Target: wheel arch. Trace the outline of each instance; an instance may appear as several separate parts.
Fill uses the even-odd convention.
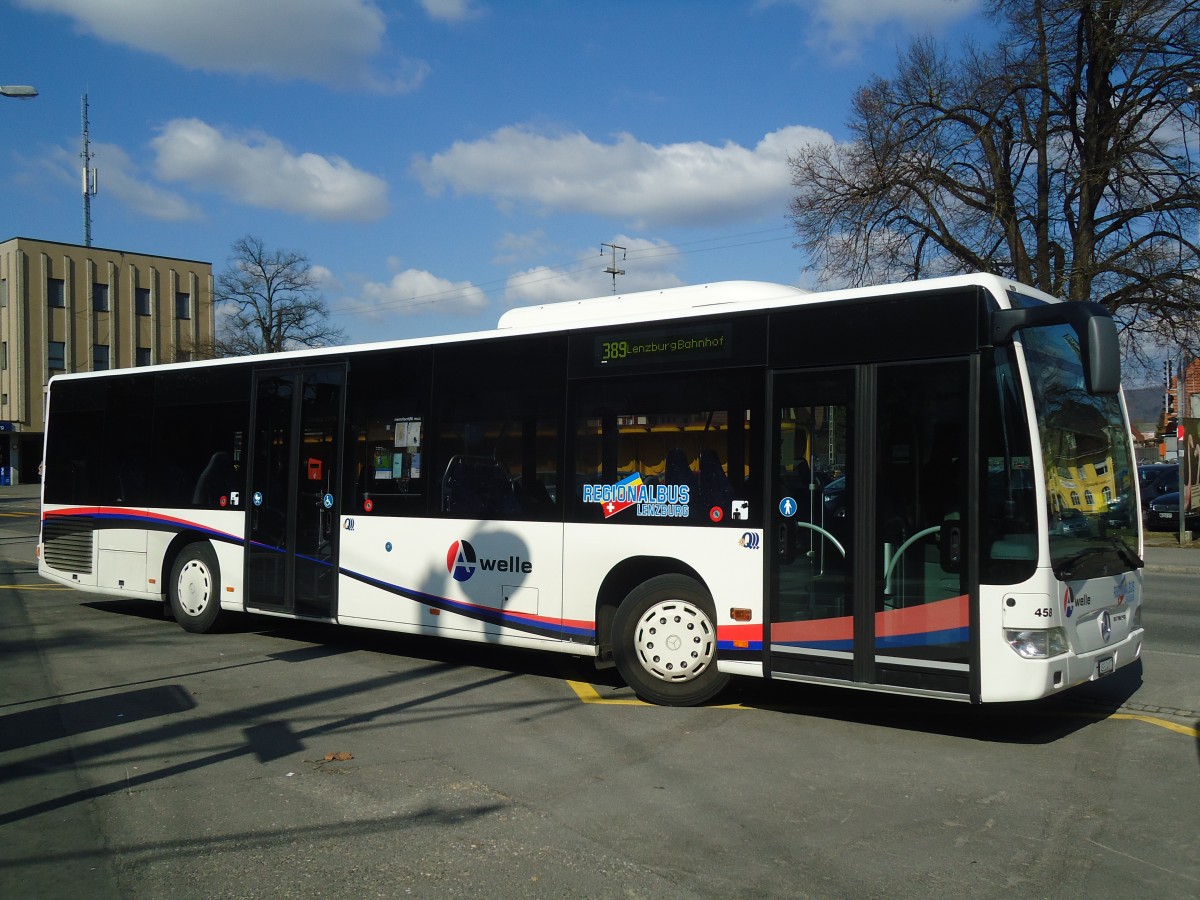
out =
[[[172,569],[176,560],[186,547],[195,543],[203,543],[208,545],[219,565],[220,555],[214,543],[209,536],[201,532],[192,530],[185,530],[178,533],[172,538],[163,554],[161,570],[159,574],[162,598],[166,601],[168,597],[168,583]]]
[[[637,556],[626,559],[611,569],[602,582],[597,594],[596,617],[598,656],[599,660],[612,660],[612,648],[613,623],[618,607],[634,588],[654,577],[670,574],[677,574],[692,578],[711,595],[708,585],[693,567],[674,557],[646,556]]]

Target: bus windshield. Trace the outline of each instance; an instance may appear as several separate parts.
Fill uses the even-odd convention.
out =
[[[1124,571],[1142,565],[1137,555],[1139,523],[1134,481],[1136,474],[1118,395],[1094,395],[1087,391],[1078,337],[1066,324],[1023,329],[1021,335],[1036,412],[1048,502],[1050,562],[1059,578],[1073,580]],[[1034,303],[1023,297],[1018,302]]]

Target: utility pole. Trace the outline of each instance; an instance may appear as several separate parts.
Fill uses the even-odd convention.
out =
[[[602,256],[605,248],[610,248],[612,253],[612,261],[609,267],[604,270],[607,274],[612,275],[613,285],[613,294],[616,295],[616,276],[625,274],[625,270],[617,268],[616,253],[617,250],[622,251],[622,262],[626,257],[626,248],[615,244],[602,243]]]
[[[90,165],[93,155],[90,150],[88,108],[88,97],[85,93],[82,98],[82,149],[81,156],[83,160],[82,177],[83,206],[84,246],[91,247],[91,197],[97,193],[97,170]]]

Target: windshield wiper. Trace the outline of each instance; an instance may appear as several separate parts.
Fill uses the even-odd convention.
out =
[[[1144,568],[1145,562],[1121,538],[1108,538],[1109,546],[1093,546],[1082,549],[1053,566],[1056,576],[1061,580],[1067,580],[1071,578],[1076,567],[1087,558],[1110,553],[1110,549],[1115,550],[1122,563],[1135,569]]]
[[[1123,538],[1115,537],[1109,539],[1111,544],[1116,550],[1122,561],[1136,569],[1144,568],[1146,564],[1145,560],[1140,557],[1136,553]]]

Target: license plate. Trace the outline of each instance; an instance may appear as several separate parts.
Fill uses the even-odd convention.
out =
[[[1114,671],[1114,661],[1113,657],[1099,658],[1098,665],[1098,674],[1102,676],[1110,674]]]
[[[1166,512],[1159,512],[1157,516],[1161,519],[1169,519],[1173,518],[1173,514]]]

